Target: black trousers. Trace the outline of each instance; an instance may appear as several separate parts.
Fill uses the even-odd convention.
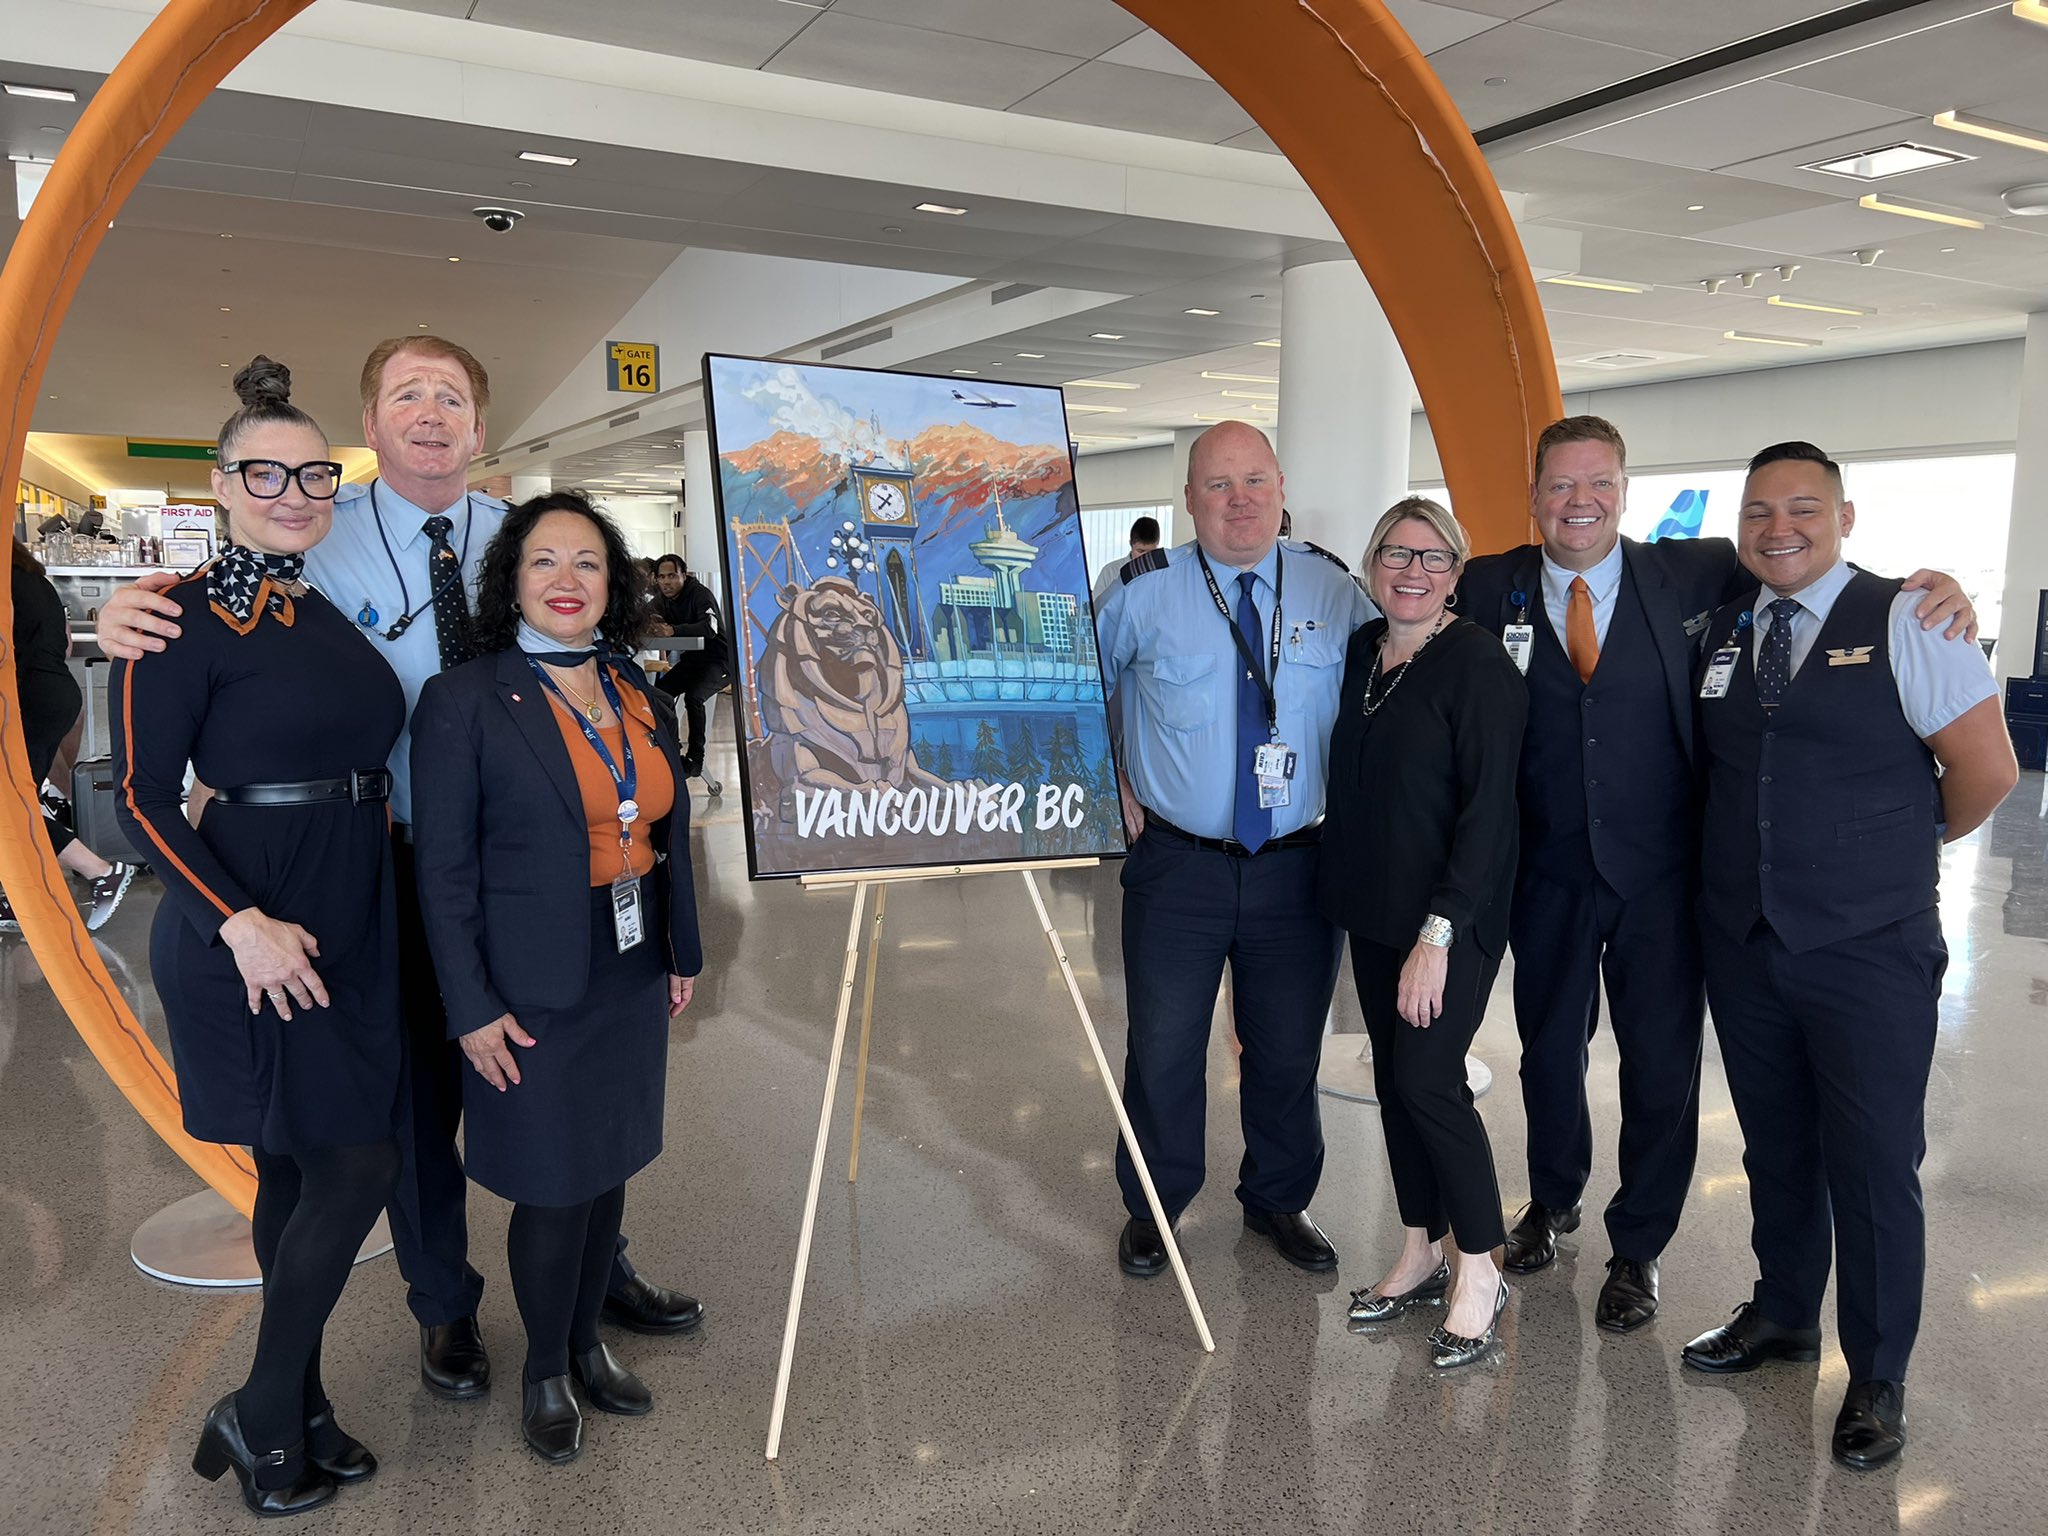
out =
[[[1939,995],[1947,954],[1935,909],[1869,934],[1794,956],[1765,923],[1740,940],[1710,928],[1705,933],[1707,987],[1730,1090],[1743,1134],[1759,1275],[1753,1299],[1765,1317],[1785,1328],[1817,1328],[1833,1250],[1836,1263],[1838,1329],[1851,1381],[1903,1380],[1920,1320],[1925,1267],[1925,1223],[1918,1172],[1925,1148],[1924,1102],[1936,1035]]]
[[[1247,1207],[1284,1213],[1306,1209],[1319,1183],[1325,1154],[1316,1087],[1321,1039],[1336,980],[1342,936],[1316,909],[1317,849],[1311,846],[1278,849],[1245,859],[1203,849],[1154,825],[1135,844],[1123,870],[1123,951],[1129,1021],[1124,1102],[1168,1218],[1177,1218],[1205,1182],[1207,1048],[1224,967],[1231,967],[1240,1058],[1240,1112],[1245,1145],[1236,1197]],[[1133,1216],[1150,1216],[1129,1152],[1118,1142],[1115,1168],[1126,1208]]]
[[[1692,876],[1682,870],[1626,901],[1590,866],[1590,851],[1583,872],[1526,870],[1518,879],[1511,916],[1516,1021],[1522,1043],[1521,1080],[1527,1123],[1530,1197],[1555,1209],[1580,1201],[1592,1163],[1593,1129],[1586,1088],[1589,1043],[1598,1026],[1603,978],[1620,1065],[1619,1186],[1606,1207],[1606,1226],[1614,1255],[1637,1260],[1657,1259],[1675,1233],[1692,1179],[1698,1142],[1698,1100],[1705,994]]]
[[[1350,939],[1354,978],[1373,1052],[1374,1082],[1402,1226],[1424,1229],[1433,1242],[1451,1233],[1460,1252],[1487,1252],[1506,1241],[1501,1204],[1488,1136],[1469,1086],[1464,1059],[1485,1012],[1500,960],[1467,941],[1450,947],[1441,1014],[1425,1029],[1406,1022],[1397,1010],[1399,976],[1410,950],[1382,945],[1354,934]]]
[[[410,1123],[400,1129],[401,1170],[389,1213],[395,1256],[408,1286],[408,1305],[422,1326],[437,1326],[476,1314],[485,1282],[468,1260],[467,1179],[456,1142],[462,1111],[462,1073],[471,1070],[457,1043],[446,1036],[447,1022],[417,897],[413,850],[409,842],[394,837],[401,1014],[406,1033]],[[619,1237],[610,1285],[620,1289],[635,1275]]]

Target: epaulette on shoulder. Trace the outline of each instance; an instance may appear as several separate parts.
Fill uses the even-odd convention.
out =
[[[1168,551],[1163,547],[1157,547],[1127,561],[1120,569],[1121,582],[1127,584],[1140,576],[1166,567],[1169,562]]]
[[[1301,540],[1299,545],[1307,551],[1319,556],[1335,565],[1346,574],[1350,574],[1350,568],[1339,556],[1311,541]]]

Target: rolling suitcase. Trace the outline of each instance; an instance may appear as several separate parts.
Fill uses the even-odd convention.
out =
[[[123,831],[116,816],[117,779],[111,757],[76,761],[72,772],[71,793],[71,813],[74,832],[81,842],[104,858],[146,865],[148,857],[136,850]]]

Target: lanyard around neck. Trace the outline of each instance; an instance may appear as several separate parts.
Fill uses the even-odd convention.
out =
[[[583,712],[572,705],[558,684],[535,657],[524,657],[536,678],[563,706],[576,721],[583,735],[611,777],[617,794],[622,847],[631,842],[631,824],[639,818],[639,808],[635,799],[637,772],[631,739],[631,730],[618,689],[603,661],[598,661],[598,673],[601,689],[619,724],[622,746],[623,768],[615,761],[601,736]]]
[[[369,489],[373,515],[384,550],[401,589],[401,617],[381,634],[388,643],[399,640],[419,615],[427,611],[447,589],[447,584],[438,585],[430,566],[429,595],[421,605],[414,607],[410,603],[408,586],[384,525],[378,500],[378,481],[372,480]],[[462,569],[466,566],[470,537],[474,524],[472,498],[467,492],[464,498],[464,535],[462,548],[449,582],[459,584]],[[375,624],[374,611],[369,611],[370,624]]]
[[[1277,715],[1277,671],[1281,656],[1282,594],[1284,578],[1284,558],[1276,545],[1274,579],[1275,595],[1268,662],[1262,673],[1258,658],[1228,605],[1204,552],[1197,546],[1197,557],[1214,603],[1228,625],[1237,650],[1250,676],[1258,688],[1265,707],[1269,731],[1273,739],[1278,740]]]

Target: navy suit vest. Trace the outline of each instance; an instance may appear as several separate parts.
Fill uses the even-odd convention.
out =
[[[1588,862],[1625,899],[1691,863],[1695,846],[1694,779],[1675,721],[1669,683],[1633,578],[1625,565],[1605,641],[1591,681],[1582,684],[1551,624],[1539,595],[1531,618],[1536,630],[1527,679],[1531,698],[1519,779],[1523,871],[1566,882]]]
[[[1754,683],[1753,636],[1745,630],[1728,694],[1698,705],[1708,778],[1703,857],[1703,911],[1728,934],[1744,938],[1761,916],[1795,954],[1883,928],[1936,905],[1942,817],[1933,755],[1904,717],[1889,656],[1889,614],[1900,583],[1857,572],[1844,588],[1777,710],[1763,709]],[[1717,614],[1711,635],[1723,645],[1742,603]],[[1830,651],[1846,657],[1861,650],[1869,660],[1842,665]]]

